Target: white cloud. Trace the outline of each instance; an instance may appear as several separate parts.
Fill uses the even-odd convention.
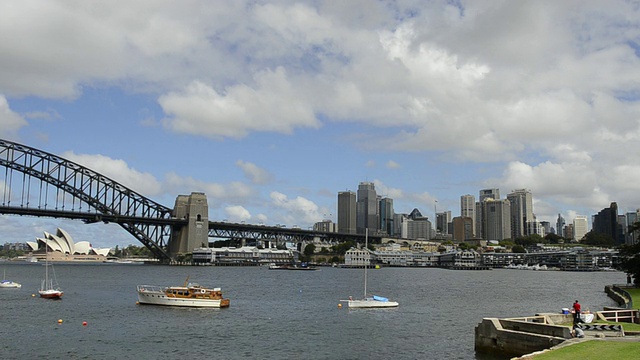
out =
[[[283,218],[290,219],[299,219],[303,223],[312,224],[322,219],[322,215],[319,211],[319,207],[312,201],[299,196],[293,199],[289,199],[286,195],[276,191],[272,191],[270,195],[272,205],[276,208],[283,209],[286,213]]]
[[[390,160],[386,163],[386,167],[390,169],[397,169],[401,167],[401,165],[395,161],[391,160]]]
[[[249,211],[245,208],[241,206],[238,205],[234,206],[229,206],[225,208],[225,212],[229,220],[230,221],[239,223],[251,219],[251,215]]]
[[[125,161],[116,159],[112,159],[103,155],[77,154],[71,151],[62,153],[61,157],[72,161],[89,168],[129,188],[134,191],[147,196],[151,196],[159,194],[161,189],[161,184],[152,174],[141,172],[129,167]]]
[[[252,163],[243,161],[241,160],[236,161],[236,165],[241,168],[246,177],[250,179],[253,184],[264,184],[270,181],[272,177],[270,173],[267,170],[263,169]]]
[[[17,113],[11,110],[8,102],[4,96],[0,93],[0,137],[9,139],[17,137],[17,132],[23,127],[28,125],[25,119]]]
[[[318,128],[319,124],[312,107],[288,80],[284,68],[279,67],[274,71],[266,71],[256,74],[254,88],[241,84],[227,88],[224,93],[219,93],[209,86],[199,81],[192,82],[187,88],[180,92],[171,92],[162,96],[158,100],[164,111],[171,116],[164,121],[166,127],[173,131],[216,138],[225,137],[242,138],[250,132],[276,132],[290,134],[295,128],[302,127]]]

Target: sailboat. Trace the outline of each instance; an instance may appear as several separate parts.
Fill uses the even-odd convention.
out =
[[[362,299],[354,299],[350,296],[348,300],[340,300],[348,303],[348,308],[386,308],[399,307],[399,302],[391,301],[387,298],[375,295],[371,296],[367,296],[367,275],[368,261],[365,261],[364,268],[364,295]],[[365,229],[365,250],[368,251],[368,229]]]
[[[21,288],[21,284],[8,280],[6,280],[6,269],[4,269],[3,279],[0,283],[0,288]]]
[[[52,299],[60,299],[63,295],[63,291],[58,288],[57,280],[54,287],[55,276],[55,272],[53,269],[53,264],[49,264],[48,259],[48,241],[45,244],[46,251],[45,272],[45,277],[42,281],[40,290],[38,292],[41,298]],[[49,265],[52,269],[52,278],[49,277]]]

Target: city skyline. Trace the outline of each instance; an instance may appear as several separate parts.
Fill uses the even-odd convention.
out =
[[[307,227],[328,218],[337,223],[337,192],[356,191],[359,181],[374,183],[380,194],[392,199],[395,213],[410,213],[415,207],[435,222],[435,212],[450,210],[458,217],[461,194],[478,195],[478,189],[500,189],[503,195],[520,188],[533,192],[533,209],[538,220],[555,224],[559,212],[571,226],[576,215],[591,216],[615,201],[622,215],[640,208],[640,166],[636,154],[640,152],[640,63],[637,30],[640,26],[640,9],[625,1],[601,2],[478,1],[366,2],[304,1],[164,2],[92,3],[36,0],[0,3],[0,103],[0,138],[28,145],[81,164],[171,208],[178,196],[196,191],[207,194],[210,220]],[[47,219],[0,216],[0,230],[9,242],[30,241],[47,229],[63,227],[80,241],[90,241],[100,247],[124,246],[138,242],[116,226]]]

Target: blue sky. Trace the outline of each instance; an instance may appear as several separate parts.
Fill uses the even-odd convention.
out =
[[[0,2],[0,138],[15,141],[79,162],[169,207],[178,195],[204,190],[210,203],[210,219],[254,223],[297,225],[305,229],[326,217],[336,221],[337,192],[356,189],[361,180],[374,182],[379,193],[393,198],[396,212],[409,213],[414,207],[432,218],[434,204],[459,216],[459,196],[498,187],[503,196],[515,189],[531,189],[537,220],[555,222],[559,212],[570,222],[576,215],[592,215],[616,200],[622,213],[640,208],[639,119],[640,66],[636,47],[640,40],[640,12],[638,3],[625,1],[208,1],[38,1]],[[97,247],[132,244],[135,240],[114,225],[87,225],[70,221],[2,216],[0,225],[6,241],[26,241],[62,226],[78,241],[89,240]]]

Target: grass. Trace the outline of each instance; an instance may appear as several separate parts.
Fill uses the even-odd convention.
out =
[[[640,288],[623,288],[631,295],[632,299],[632,302],[635,308],[640,308]]]
[[[611,360],[638,359],[640,350],[640,342],[625,342],[611,341],[591,340],[564,347],[540,354],[535,356],[533,360],[583,360],[588,359]]]

